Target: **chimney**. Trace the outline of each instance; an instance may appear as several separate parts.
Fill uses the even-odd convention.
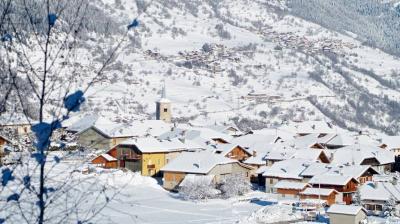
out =
[[[253,149],[252,156],[255,157],[257,156],[257,152],[254,150]]]

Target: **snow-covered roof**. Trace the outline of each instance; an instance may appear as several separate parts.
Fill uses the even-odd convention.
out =
[[[125,146],[129,145],[138,147],[136,148],[143,153],[167,152],[180,151],[186,150],[186,145],[177,139],[165,140],[160,140],[156,138],[152,137],[144,137],[142,138],[134,138],[128,139],[120,143],[119,145],[123,145]]]
[[[235,148],[238,147],[242,148],[243,150],[249,154],[252,154],[249,152],[244,148],[236,144],[231,144],[227,143],[229,144],[217,144],[215,145],[216,147],[215,151],[220,154],[225,156]]]
[[[332,167],[331,165],[323,163],[317,162],[313,162],[315,163],[311,163],[301,174],[301,176],[307,177],[311,177],[316,175],[325,173],[329,171]]]
[[[319,133],[317,134],[324,133],[335,133],[337,132],[337,128],[330,123],[329,122],[321,121],[304,121],[302,122],[293,122],[288,125],[282,126],[281,129],[282,129],[293,132],[294,133],[302,134],[306,134]]]
[[[367,171],[369,170],[373,173],[371,174],[379,174],[379,172],[375,170],[375,169],[368,165],[349,165],[351,166],[343,165],[332,168],[326,173],[329,174],[341,174],[349,176],[351,176],[356,179],[360,177]]]
[[[369,200],[386,201],[390,199],[390,198],[394,198],[397,202],[400,201],[400,186],[394,184],[390,182],[365,182],[359,189],[360,195],[362,200]]]
[[[292,159],[293,158],[305,159],[313,161],[318,161],[321,155],[326,156],[323,150],[319,149],[304,149],[302,150],[296,150],[296,152],[292,155]]]
[[[347,175],[342,175],[324,174],[320,174],[312,177],[309,181],[310,184],[319,184],[328,185],[343,186],[345,185],[353,179],[357,182],[358,182],[356,179],[351,176]]]
[[[319,188],[307,188],[303,191],[299,193],[302,195],[316,195],[327,196],[331,195],[334,192],[338,193],[337,191],[333,189]]]
[[[285,160],[274,163],[271,167],[266,167],[263,173],[263,176],[268,177],[275,177],[293,179],[303,179],[300,175],[304,169],[305,169],[310,165],[311,161],[306,160],[302,159],[287,159],[289,160]]]
[[[332,138],[327,141],[324,142],[324,144],[329,145],[342,146],[346,146],[353,145],[355,142],[354,138],[349,134],[351,133],[338,133]]]
[[[117,161],[117,159],[108,154],[105,153],[100,155],[101,156],[105,159],[110,162],[113,161]]]
[[[239,145],[243,147],[252,148],[257,148],[254,146],[261,146],[262,144],[266,145],[270,143],[274,143],[276,141],[277,137],[274,135],[268,135],[252,134],[248,134],[239,137],[233,138],[231,141],[231,143]]]
[[[242,133],[236,125],[208,125],[210,126],[205,126],[205,127],[216,131],[219,132],[223,133],[228,134],[230,133],[230,129],[232,129],[234,130],[236,135],[242,134]]]
[[[381,164],[385,164],[394,163],[394,157],[395,157],[394,153],[388,150],[384,150],[376,146],[368,145],[352,145],[341,148],[337,149],[334,154],[333,159],[331,162],[333,164],[352,164],[359,165],[366,159],[375,158]]]
[[[191,174],[187,174],[180,184],[178,185],[181,187],[187,186],[189,184],[199,183],[203,184],[210,185],[215,177],[215,175],[201,175]]]
[[[308,187],[308,183],[293,181],[282,180],[278,182],[273,186],[273,188],[278,189],[286,189],[303,190],[307,185]]]
[[[101,118],[100,121],[98,115],[87,115],[83,117],[76,121],[72,122],[72,124],[67,123],[66,125],[68,126],[67,129],[68,131],[77,132],[79,132],[78,133],[86,130],[93,126],[94,126],[97,121],[102,122],[108,122]],[[74,118],[73,120],[75,120]]]
[[[287,146],[282,144],[274,144],[272,149],[267,152],[264,158],[266,160],[270,160],[279,161],[289,159],[296,153],[296,149]]]
[[[362,211],[366,212],[364,208],[361,206],[349,205],[333,204],[327,211],[327,213],[342,214],[351,215],[355,215]]]
[[[200,151],[196,152],[184,152],[174,159],[161,169],[163,171],[180,172],[187,173],[202,174],[206,174],[212,170],[215,166],[221,164],[238,163],[236,160],[230,159],[218,154],[213,153],[208,151]]]

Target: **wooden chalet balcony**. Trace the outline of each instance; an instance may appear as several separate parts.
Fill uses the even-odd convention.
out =
[[[120,160],[141,160],[142,156],[141,158],[141,155],[137,155],[137,154],[132,155],[126,154],[128,155],[122,155],[120,156]]]

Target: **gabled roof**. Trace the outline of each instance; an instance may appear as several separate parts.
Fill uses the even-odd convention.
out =
[[[332,194],[333,193],[338,193],[337,191],[333,189],[319,188],[307,188],[303,191],[299,193],[302,195],[315,195],[328,196]]]
[[[400,186],[394,184],[390,182],[367,182],[361,186],[359,190],[360,191],[360,195],[362,200],[371,200],[382,201],[386,201],[392,198],[397,202],[399,202],[400,200]]]
[[[355,215],[362,211],[366,213],[366,211],[362,206],[348,205],[333,204],[327,211],[327,213],[342,214],[351,215]]]
[[[381,164],[385,164],[394,163],[394,153],[390,151],[382,149],[376,146],[366,145],[352,145],[341,148],[337,149],[334,154],[333,159],[330,163],[340,165],[345,164],[349,164],[360,165],[365,159],[369,159],[374,158]]]
[[[227,143],[229,144],[216,144],[216,147],[215,151],[220,154],[225,156],[235,148],[238,147],[240,148],[248,154],[251,155],[251,153],[244,148],[236,144],[231,144]]]
[[[243,147],[251,148],[255,148],[256,144],[257,145],[259,146],[263,144],[266,145],[272,143],[274,143],[277,139],[278,138],[274,135],[270,135],[252,134],[249,134],[234,138],[231,141],[231,143],[239,145]]]
[[[375,170],[375,169],[368,165],[352,165],[348,166],[344,165],[336,167],[335,167],[329,170],[330,171],[326,173],[329,174],[341,174],[349,176],[351,176],[356,179],[360,177],[366,172],[369,170],[372,174],[379,174],[379,172]]]
[[[320,157],[327,159],[325,160],[329,160],[324,151],[320,149],[305,149],[301,150],[296,150],[296,151],[292,156],[292,158],[296,158],[305,159],[313,161],[317,161],[321,158]],[[325,161],[328,162],[330,161]]]
[[[301,176],[306,177],[312,177],[316,175],[322,174],[328,172],[332,167],[332,165],[327,164],[323,163],[315,162],[313,163],[311,163],[301,174]]]
[[[320,184],[327,185],[342,186],[346,185],[352,180],[353,180],[358,183],[358,181],[354,178],[352,176],[346,175],[342,175],[324,174],[320,174],[312,177],[309,181],[310,184]]]
[[[236,134],[242,134],[242,133],[236,125],[208,125],[210,126],[205,126],[205,127],[216,131],[219,132],[227,134],[229,134],[229,129],[231,129],[235,130]]]
[[[182,142],[177,139],[167,140],[160,140],[153,137],[145,137],[141,138],[132,138],[124,141],[119,144],[119,145],[124,146],[136,146],[137,149],[143,153],[169,152],[180,151],[186,150],[186,146]]]
[[[287,189],[302,190],[306,187],[309,186],[308,183],[293,181],[282,180],[278,182],[273,186],[273,188],[278,189]]]
[[[238,161],[231,159],[225,157],[211,152],[205,151],[200,151],[198,152],[184,152],[174,159],[161,169],[161,171],[180,172],[184,173],[201,174],[207,174],[217,165],[233,163],[238,163]]]
[[[310,165],[311,161],[306,160],[302,159],[287,159],[289,160],[285,160],[274,163],[271,167],[266,167],[263,173],[263,176],[268,177],[286,178],[289,179],[303,179],[300,175],[304,169],[305,169]]]
[[[105,159],[110,162],[113,161],[117,161],[117,159],[108,154],[104,153],[104,154],[99,155]]]
[[[330,123],[329,122],[321,121],[305,121],[301,122],[293,122],[288,125],[282,127],[282,129],[290,131],[294,133],[302,134],[306,134],[319,133],[317,134],[324,133],[335,133],[337,132],[337,128]]]

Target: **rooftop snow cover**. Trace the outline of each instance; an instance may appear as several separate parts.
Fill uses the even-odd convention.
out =
[[[153,137],[145,137],[141,138],[129,139],[120,143],[119,145],[127,145],[136,146],[138,150],[144,153],[166,152],[181,151],[186,150],[186,145],[177,139],[167,140],[160,140]]]
[[[263,176],[268,177],[275,177],[293,179],[303,179],[300,175],[304,169],[306,169],[311,163],[312,162],[307,160],[301,159],[287,159],[289,160],[280,161],[275,163],[270,167],[266,167],[263,173]]]
[[[301,176],[306,177],[311,177],[316,175],[325,173],[329,171],[332,167],[332,165],[327,164],[323,163],[315,162],[313,163],[311,163],[301,174]]]
[[[216,175],[201,175],[189,174],[185,176],[185,177],[179,185],[181,187],[187,186],[189,184],[201,183],[202,184],[211,185],[213,180],[215,176]]]
[[[110,162],[113,161],[117,161],[117,159],[108,154],[105,153],[100,155],[105,159]]]
[[[348,205],[333,204],[327,211],[327,213],[341,214],[354,215],[358,214],[361,210],[365,212],[365,210],[362,206]]]
[[[215,166],[221,164],[238,163],[236,160],[230,159],[223,156],[211,152],[205,151],[198,152],[183,152],[177,157],[161,169],[161,171],[182,172],[187,173],[202,174],[206,174],[212,170]]]
[[[289,131],[293,133],[304,134],[310,134],[315,133],[319,134],[324,133],[336,133],[338,128],[334,126],[330,123],[323,121],[305,121],[303,122],[293,122],[288,125],[282,127],[281,129]]]
[[[277,139],[278,138],[274,135],[268,135],[252,134],[249,134],[245,135],[232,139],[231,143],[239,145],[243,147],[251,148],[255,148],[255,144],[256,145],[260,143],[265,144],[274,143]]]
[[[308,186],[308,183],[299,182],[293,181],[282,180],[278,182],[273,186],[273,188],[278,189],[288,189],[301,190]]]
[[[386,201],[393,197],[396,201],[400,201],[400,187],[390,182],[367,182],[361,186],[359,190],[360,194],[362,200],[369,200]]]
[[[302,195],[315,195],[328,196],[334,192],[338,193],[337,191],[333,189],[317,188],[307,188],[303,191],[299,193]]]
[[[344,164],[351,164],[360,165],[365,159],[376,158],[380,164],[385,164],[394,163],[394,153],[388,150],[384,150],[376,146],[366,145],[352,145],[341,148],[337,149],[334,154],[333,159],[331,162],[333,164],[343,165]]]
[[[321,175],[316,175],[312,177],[309,181],[310,184],[321,184],[326,185],[343,186],[345,185],[353,179],[357,182],[359,182],[351,176],[347,175],[341,175],[323,174],[319,174]]]
[[[314,161],[318,161],[321,154],[325,154],[323,150],[319,149],[304,149],[302,150],[296,150],[296,151],[292,156],[292,158],[297,158],[309,160]]]
[[[267,152],[264,158],[266,160],[277,160],[279,161],[289,159],[296,153],[296,149],[293,148],[289,146],[283,145],[285,144],[274,144],[272,149]]]
[[[335,167],[329,170],[330,171],[326,173],[329,174],[341,174],[349,176],[351,176],[356,179],[360,177],[368,170],[369,170],[375,173],[375,174],[379,174],[379,172],[375,170],[375,169],[368,165],[353,165],[349,166],[343,165],[345,166],[341,166]]]
[[[216,148],[215,151],[220,153],[220,154],[225,156],[230,152],[236,147],[240,147],[241,148],[248,153],[251,154],[250,152],[249,152],[244,148],[236,144],[216,144]]]
[[[205,127],[216,131],[219,132],[227,134],[229,134],[229,129],[233,129],[235,130],[235,134],[242,134],[242,133],[236,125],[208,125],[210,126],[205,126]]]

